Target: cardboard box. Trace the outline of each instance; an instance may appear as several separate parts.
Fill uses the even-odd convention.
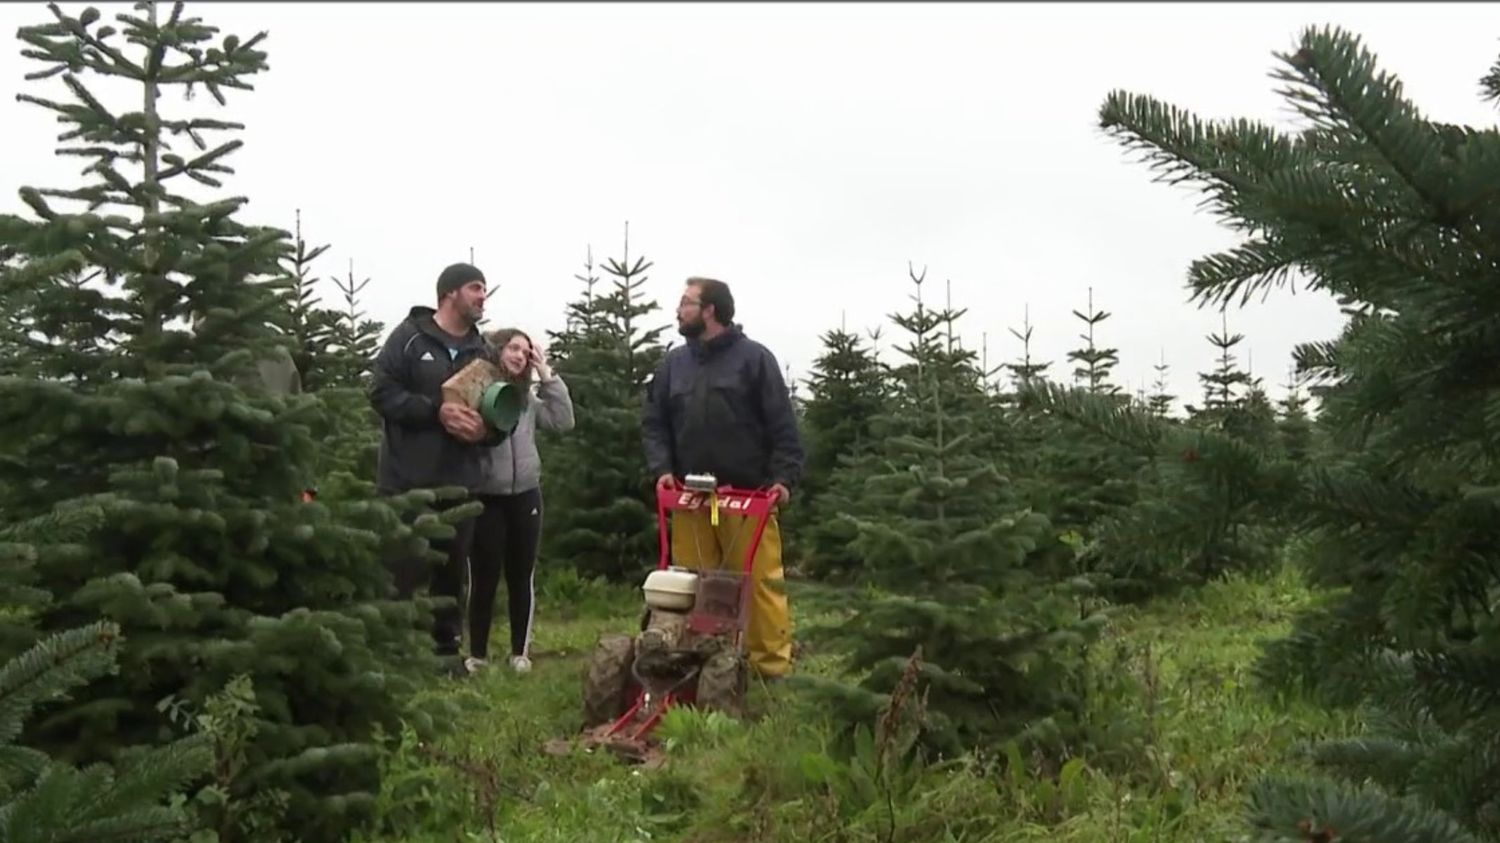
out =
[[[493,363],[484,359],[476,359],[448,379],[442,386],[443,403],[457,403],[472,409],[478,409],[480,400],[485,390],[500,377],[500,371]]]

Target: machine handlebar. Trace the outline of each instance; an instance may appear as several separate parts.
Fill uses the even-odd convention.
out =
[[[748,576],[764,531],[780,499],[780,492],[768,489],[744,489],[725,485],[717,487],[713,492],[695,490],[682,487],[657,487],[657,496],[660,548],[659,568],[665,569],[671,565],[671,550],[669,532],[670,513],[676,511],[700,511],[706,508],[715,510],[715,517],[720,512],[748,517],[754,521],[754,533],[747,549],[744,570]]]

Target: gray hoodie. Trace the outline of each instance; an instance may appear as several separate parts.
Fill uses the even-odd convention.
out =
[[[490,449],[487,455],[484,477],[477,491],[487,495],[510,495],[522,493],[539,487],[541,478],[541,462],[535,439],[537,424],[552,431],[567,431],[575,426],[574,412],[567,385],[555,373],[552,380],[539,383],[529,398],[513,433],[501,444]]]

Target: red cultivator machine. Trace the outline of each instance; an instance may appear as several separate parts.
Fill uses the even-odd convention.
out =
[[[680,702],[733,715],[742,714],[749,669],[745,651],[753,561],[777,499],[773,492],[719,487],[712,476],[689,475],[682,490],[658,490],[660,565],[647,576],[643,589],[647,609],[638,636],[610,635],[600,639],[589,665],[583,695],[585,744],[610,748],[633,761],[649,761],[655,746],[650,733],[669,709]],[[702,511],[707,508],[716,527],[721,511],[743,517],[741,529],[751,530],[740,569],[686,568],[673,564],[669,531],[670,514],[675,511]]]

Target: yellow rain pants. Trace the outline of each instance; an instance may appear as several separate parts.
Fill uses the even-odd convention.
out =
[[[781,537],[777,515],[773,513],[767,523],[752,565],[752,584],[746,645],[751,667],[762,677],[781,677],[790,673],[792,666],[792,630],[788,598],[785,592]],[[709,507],[696,510],[680,510],[672,512],[671,531],[671,550],[674,564],[685,568],[742,570],[746,552],[753,537],[757,519],[720,510],[718,527],[712,524]]]

